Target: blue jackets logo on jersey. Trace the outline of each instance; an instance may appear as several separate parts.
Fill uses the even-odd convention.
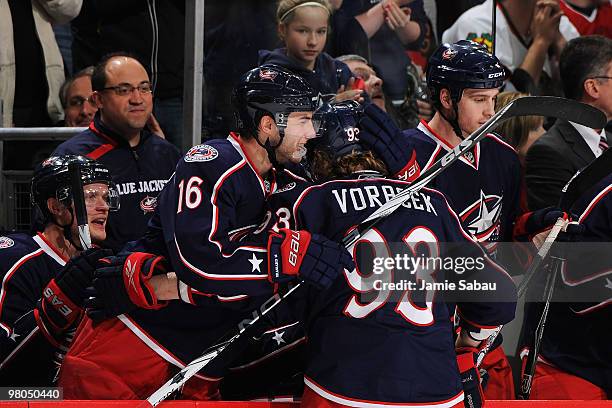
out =
[[[184,158],[185,162],[205,162],[213,160],[218,156],[218,151],[213,147],[205,144],[203,145],[198,145],[191,148],[187,153]]]
[[[493,233],[499,229],[500,220],[502,205],[502,197],[495,195],[485,195],[481,190],[480,199],[475,202],[464,210],[460,215],[463,224],[467,230],[479,240],[489,240]]]
[[[147,196],[141,200],[140,205],[140,206],[144,213],[146,213],[154,211],[157,206],[157,198],[155,197]]]
[[[0,236],[0,249],[5,249],[14,246],[14,241],[8,237],[2,236]]]

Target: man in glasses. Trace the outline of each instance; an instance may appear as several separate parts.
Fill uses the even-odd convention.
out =
[[[91,76],[95,67],[91,66],[80,71],[70,78],[66,80],[60,89],[60,99],[65,114],[64,125],[68,127],[85,127],[89,125],[97,111],[97,107],[92,98]]]
[[[601,155],[604,150],[612,143],[612,136],[603,129],[593,129],[564,120],[557,120],[555,124],[532,145],[526,155],[526,167],[525,174],[529,209],[533,210],[557,205],[563,187],[575,173]],[[569,41],[561,55],[559,65],[565,96],[598,108],[605,114],[608,120],[612,120],[612,40],[601,36],[583,36]]]
[[[84,105],[93,102],[97,110],[86,131],[61,144],[53,154],[80,154],[99,161],[110,169],[123,203],[122,208],[108,219],[106,246],[113,249],[120,249],[126,242],[139,238],[145,232],[146,226],[155,207],[157,196],[171,175],[180,156],[179,152],[173,145],[151,133],[147,126],[151,119],[153,94],[148,74],[142,65],[134,58],[126,54],[117,53],[105,56],[93,70],[91,77],[92,92],[90,97],[82,102]]]
[[[86,287],[91,284],[91,265],[95,265],[97,259],[108,255],[110,251],[98,249],[84,251],[79,241],[69,166],[76,163],[80,170],[87,218],[92,244],[101,244],[106,238],[105,228],[109,213],[119,208],[118,196],[107,167],[82,156],[65,155],[46,159],[35,170],[31,185],[31,200],[36,213],[35,235],[13,234],[0,237],[0,275],[2,283],[0,291],[0,383],[14,386],[51,385],[63,352],[69,343],[69,333],[75,329],[82,316],[82,301]]]

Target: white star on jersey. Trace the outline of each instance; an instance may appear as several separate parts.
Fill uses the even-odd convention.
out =
[[[263,261],[263,259],[258,259],[253,252],[252,257],[252,258],[248,260],[252,265],[252,271],[250,272],[256,272],[254,271],[261,272],[261,268],[260,266]]]
[[[479,214],[467,227],[471,233],[477,236],[487,231],[498,221],[500,215],[502,204],[501,196],[491,204],[491,208],[487,207],[487,202],[485,194],[481,191],[479,203]]]
[[[605,287],[612,290],[612,281],[608,278],[606,278],[606,283]]]
[[[14,332],[10,335],[10,339],[15,342],[17,341],[17,337],[20,337],[20,335],[15,332]]]
[[[278,346],[282,345],[281,344],[281,343],[285,343],[285,341],[282,337],[284,333],[284,331],[282,332],[278,332],[274,331],[275,335],[272,338],[276,341]]]

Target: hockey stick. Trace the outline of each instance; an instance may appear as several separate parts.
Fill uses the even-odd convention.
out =
[[[77,223],[79,239],[82,249],[86,250],[91,248],[91,239],[88,222],[86,207],[84,199],[83,186],[80,165],[77,163],[69,163],[68,168],[70,176],[72,196]]]
[[[574,101],[562,98],[550,97],[523,97],[512,101],[492,117],[482,126],[439,160],[405,190],[395,196],[382,206],[356,228],[344,239],[343,244],[348,247],[356,242],[362,235],[379,221],[400,207],[411,194],[419,190],[471,148],[486,136],[487,132],[504,121],[516,116],[536,115],[567,118],[590,127],[603,127],[605,123],[605,115],[593,107]],[[281,297],[277,294],[262,306],[261,313],[246,326],[240,328],[239,332],[221,346],[207,352],[202,356],[191,362],[153,394],[147,400],[143,406],[156,406],[174,392],[180,389],[185,382],[208,364],[216,356],[233,344],[237,344],[236,340],[244,336],[244,332],[255,325],[262,317],[301,286],[301,281]],[[264,308],[270,301],[274,301],[269,307]]]
[[[158,405],[174,392],[179,390],[186,382],[209,363],[213,359],[233,346],[240,347],[239,339],[246,339],[248,335],[262,318],[273,309],[281,302],[303,286],[303,281],[301,281],[290,287],[286,293],[282,294],[277,293],[262,305],[259,310],[253,311],[253,320],[244,320],[238,324],[239,331],[228,340],[217,345],[211,347],[201,356],[189,363],[148,398],[139,408],[149,407]]]
[[[559,208],[564,212],[568,213],[576,201],[605,177],[612,172],[612,149],[608,149],[598,158],[573,176],[562,189],[562,194],[559,203]],[[558,235],[567,225],[567,221],[560,217],[551,229],[544,242],[538,251],[523,279],[517,289],[517,295],[519,298],[524,295],[533,277],[539,269],[542,263],[550,251]],[[488,352],[502,328],[502,324],[487,340],[484,347],[480,350],[477,360],[477,365],[480,365],[485,356]]]
[[[525,368],[521,376],[521,384],[518,399],[528,400],[530,395],[536,366],[540,350],[551,301],[557,277],[560,273],[563,264],[566,260],[560,254],[556,253],[552,257],[553,261],[550,267],[550,274],[547,281],[544,292],[546,294],[544,307],[534,334],[533,345],[528,351]],[[608,149],[598,158],[594,161],[581,172],[577,173],[568,183],[564,188],[564,193],[561,198],[559,206],[563,211],[569,212],[575,202],[585,193],[605,177],[612,173],[612,149]],[[558,252],[553,249],[553,252]]]
[[[491,53],[494,57],[495,55],[496,41],[496,18],[497,4],[497,0],[493,0],[492,3],[492,42]]]
[[[531,392],[532,382],[540,349],[552,297],[557,278],[565,261],[563,257],[552,255],[552,263],[550,267],[550,273],[547,280],[544,291],[545,295],[545,304],[539,321],[534,334],[533,348],[528,351],[527,359],[524,371],[521,376],[521,384],[518,399],[528,400]]]
[[[563,193],[560,200],[559,208],[566,213],[570,211],[574,203],[587,191],[598,183],[602,179],[612,172],[612,149],[607,149],[602,155],[572,177],[564,187],[562,191]],[[562,219],[559,219],[536,254],[518,289],[518,296],[521,297],[525,292],[528,285],[551,248],[554,241],[563,227]]]
[[[343,241],[344,246],[348,247],[356,242],[370,229],[401,206],[411,195],[421,189],[485,137],[489,131],[505,121],[517,116],[528,116],[532,115],[561,118],[593,128],[603,128],[606,123],[606,117],[601,111],[591,106],[569,99],[554,97],[531,96],[519,98],[511,102],[495,114],[484,124],[436,162],[405,189],[397,194],[374,212],[347,235]]]

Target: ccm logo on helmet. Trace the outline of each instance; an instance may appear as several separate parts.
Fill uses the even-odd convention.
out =
[[[497,78],[502,76],[505,74],[502,72],[496,72],[498,73],[489,74],[488,77],[489,79],[493,78]]]

